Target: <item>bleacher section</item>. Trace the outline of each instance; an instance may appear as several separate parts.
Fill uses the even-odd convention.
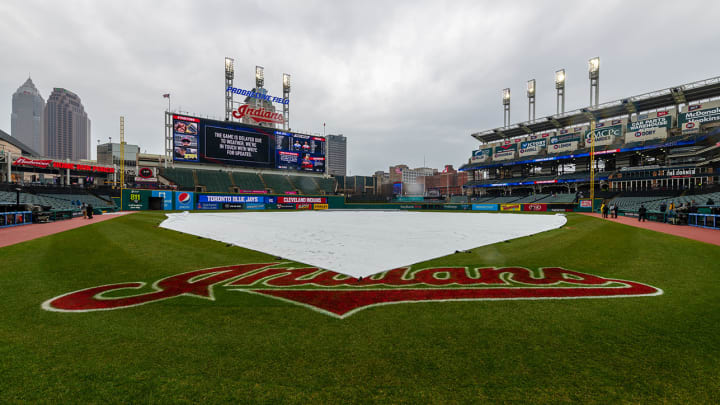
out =
[[[233,172],[232,177],[234,183],[237,188],[241,190],[265,190],[265,186],[260,178],[257,174],[253,173]]]
[[[325,194],[334,194],[335,192],[335,179],[333,178],[318,178],[317,181],[320,191]]]
[[[180,190],[189,191],[195,191],[195,183],[192,169],[170,168],[160,168],[160,175],[170,181],[176,184]]]
[[[693,200],[696,205],[705,205],[708,199],[712,199],[716,205],[720,205],[720,192],[702,194],[678,196],[662,196],[628,197],[618,197],[610,201],[609,204],[616,204],[622,211],[637,212],[642,204],[650,212],[660,212],[660,205],[665,203],[667,211],[671,202],[675,204],[676,208],[683,204],[689,205]]]
[[[93,205],[94,208],[114,208],[115,206],[108,197],[110,201],[106,201],[93,195],[89,194],[38,194],[37,196],[47,197],[55,199],[62,200],[72,203],[75,202],[75,206],[79,206],[83,203]],[[76,204],[79,200],[80,204]]]
[[[79,210],[80,206],[71,201],[53,197],[54,196],[38,195],[20,192],[20,204],[30,204],[50,207],[54,210]],[[17,197],[16,192],[0,191],[0,203],[16,204]]]
[[[548,195],[550,194],[533,194],[513,202],[516,203],[528,203],[541,202],[545,202],[544,199],[550,196]]]
[[[304,194],[318,194],[320,191],[317,184],[313,178],[305,176],[293,176],[292,183]]]
[[[266,173],[261,175],[264,182],[270,189],[272,189],[273,193],[280,194],[291,191],[296,191],[295,189],[288,179],[288,176],[282,175],[272,174],[268,174]]]
[[[233,185],[227,172],[219,171],[200,170],[196,170],[196,173],[199,184],[205,187],[207,192],[214,192],[223,193],[232,192]]]

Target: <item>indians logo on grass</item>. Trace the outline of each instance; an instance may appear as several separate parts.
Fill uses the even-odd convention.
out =
[[[483,267],[479,268],[449,267],[420,269],[400,268],[381,273],[361,280],[323,269],[282,267],[283,263],[264,263],[239,265],[192,271],[161,279],[153,283],[151,291],[132,294],[129,290],[143,289],[145,282],[133,282],[105,285],[72,292],[51,299],[41,304],[44,310],[62,312],[86,312],[127,308],[182,296],[202,298],[215,301],[214,288],[260,295],[300,305],[336,317],[343,318],[368,307],[391,304],[437,301],[518,300],[630,297],[660,295],[663,291],[651,286],[631,281],[601,277],[557,267],[545,267],[535,271],[521,267]]]

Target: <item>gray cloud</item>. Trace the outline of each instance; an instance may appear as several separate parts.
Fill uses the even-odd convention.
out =
[[[93,140],[117,139],[120,114],[126,117],[126,139],[153,153],[163,152],[163,112],[167,105],[161,94],[171,92],[173,107],[207,116],[223,117],[223,57],[230,56],[236,59],[236,86],[251,88],[256,64],[264,66],[269,94],[281,94],[281,73],[292,73],[291,124],[294,130],[322,133],[325,122],[328,133],[344,133],[349,139],[349,166],[353,174],[368,174],[398,163],[439,167],[445,163],[461,165],[477,145],[469,133],[502,125],[500,90],[509,86],[513,91],[512,122],[526,119],[525,81],[537,78],[537,114],[543,116],[555,111],[553,72],[563,66],[568,72],[567,110],[588,104],[587,58],[601,56],[601,102],[715,76],[720,56],[713,49],[719,34],[713,29],[720,4],[658,1],[589,3],[585,2],[379,2],[290,2],[268,1],[246,2],[62,2],[14,1],[1,3],[0,60],[0,129],[10,130],[11,95],[30,74],[46,99],[54,87],[64,87],[79,94],[93,122]]]

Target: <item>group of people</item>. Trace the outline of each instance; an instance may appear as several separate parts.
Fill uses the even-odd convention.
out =
[[[92,219],[93,217],[93,208],[92,204],[88,204],[82,203],[81,208],[82,213],[84,219]]]
[[[612,218],[616,218],[618,217],[618,213],[619,207],[615,204],[614,203],[608,206],[607,204],[603,203],[601,206],[600,210],[603,218],[608,218],[608,214]]]

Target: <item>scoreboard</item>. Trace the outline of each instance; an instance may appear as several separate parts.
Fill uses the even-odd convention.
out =
[[[246,166],[251,167],[325,173],[326,138],[230,122],[212,120],[180,115],[173,115],[173,161],[181,162]]]

